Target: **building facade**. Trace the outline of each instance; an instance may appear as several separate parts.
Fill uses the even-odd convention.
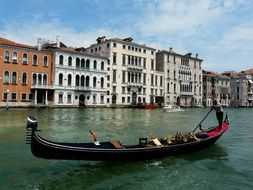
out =
[[[106,68],[108,72],[106,84],[108,88],[107,96],[108,95],[107,103],[113,106],[126,106],[147,103],[155,103],[155,93],[158,89],[155,85],[155,49],[141,44],[134,43],[132,38],[121,39],[117,38],[110,39],[106,39],[106,37],[99,37],[96,43],[87,48],[88,53],[95,55],[103,56],[107,57],[109,61]]]
[[[202,61],[204,60],[199,59],[197,54],[195,58],[191,56],[191,53],[184,55],[174,52],[171,47],[169,51],[163,50],[156,52],[156,58],[157,66],[156,70],[164,72],[164,77],[165,75],[164,82],[164,94],[165,104],[177,105],[184,107],[192,107],[196,106],[198,107],[202,106]]]
[[[58,41],[53,44],[48,44],[43,48],[49,49],[53,52],[54,72],[54,81],[53,85],[54,89],[54,107],[71,107],[94,106],[92,107],[101,106],[106,106],[107,94],[106,79],[107,75],[106,66],[108,61],[105,57],[97,56],[92,55],[87,53],[84,48],[73,48],[69,47]]]
[[[32,46],[21,44],[8,40],[4,38],[0,38],[0,103],[0,107],[5,107],[32,106],[36,106],[40,105],[45,106],[52,102],[53,95],[52,82],[52,54],[50,51],[40,50],[36,46]]]
[[[239,73],[234,73],[232,77],[231,78],[231,106],[240,107],[253,107],[253,69],[248,69],[250,70],[243,71]]]
[[[231,96],[230,91],[230,77],[220,74],[208,71],[203,71],[203,105],[206,106],[212,106],[213,104],[213,99],[215,99],[223,106],[229,106],[230,104],[230,100]]]

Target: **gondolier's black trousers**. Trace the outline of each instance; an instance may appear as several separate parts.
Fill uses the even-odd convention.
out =
[[[223,112],[222,111],[220,112],[216,112],[216,116],[219,124],[219,126],[221,126],[223,121]]]

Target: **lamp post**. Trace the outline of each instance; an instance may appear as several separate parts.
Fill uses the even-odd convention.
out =
[[[7,97],[6,104],[6,108],[8,111],[9,105],[9,89],[7,89],[6,93],[7,91],[7,96],[6,99]]]

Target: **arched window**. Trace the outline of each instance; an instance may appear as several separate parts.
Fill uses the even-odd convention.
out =
[[[80,67],[80,59],[78,58],[76,58],[76,67]]]
[[[10,62],[10,52],[9,51],[5,51],[5,55],[4,58],[5,62]]]
[[[85,78],[82,74],[81,79],[81,86],[84,86],[85,82]]]
[[[22,76],[22,84],[27,84],[27,73],[23,73]]]
[[[93,65],[93,69],[97,69],[97,62],[98,61],[94,60]]]
[[[37,84],[37,76],[34,72],[33,76],[33,80],[32,84],[35,85]]]
[[[69,56],[68,59],[68,66],[72,66],[72,57]]]
[[[81,61],[81,67],[84,68],[85,66],[85,59],[82,58]]]
[[[101,88],[104,88],[104,78],[101,78],[100,85]]]
[[[22,60],[23,64],[28,64],[28,57],[26,53],[24,53],[23,56]]]
[[[14,72],[12,74],[12,84],[17,84],[17,74],[18,73]]]
[[[59,75],[59,85],[63,85],[63,74],[61,72]]]
[[[90,77],[88,75],[86,78],[86,87],[89,87],[90,79]]]
[[[10,82],[10,78],[9,71],[5,71],[4,74],[4,83],[9,83]]]
[[[104,62],[102,60],[101,65],[101,70],[104,70]]]
[[[72,84],[72,75],[70,73],[68,76],[68,86],[71,86]]]
[[[88,68],[89,70],[90,66],[90,60],[88,58],[86,61],[86,68]]]
[[[43,61],[43,66],[48,66],[48,57],[46,56],[44,56]]]
[[[13,52],[13,54],[12,59],[13,63],[17,63],[18,61],[18,56],[17,52]]]
[[[96,83],[97,81],[95,76],[93,79],[93,87],[96,87]]]
[[[43,85],[47,85],[47,75],[45,73],[43,76]]]
[[[60,55],[59,60],[59,65],[63,65],[64,58],[63,55]]]
[[[79,83],[80,79],[79,75],[76,75],[76,86],[79,86],[80,81]]]
[[[33,65],[37,65],[38,63],[37,55],[33,55]]]
[[[38,74],[38,84],[41,85],[42,83],[42,74]]]

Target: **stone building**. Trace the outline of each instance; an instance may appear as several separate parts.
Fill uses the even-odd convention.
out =
[[[231,106],[240,107],[252,107],[253,105],[253,69],[248,69],[250,70],[243,71],[239,73],[233,73],[232,77],[231,78]],[[226,73],[227,75],[232,73]]]
[[[105,57],[94,55],[88,54],[84,47],[76,48],[68,47],[57,39],[56,43],[47,44],[42,48],[49,50],[53,52],[54,72],[54,102],[54,106],[59,107],[71,107],[90,106],[94,107],[107,105],[107,90],[106,83],[107,73],[106,66],[108,61]]]
[[[219,101],[222,106],[229,106],[230,104],[230,77],[220,74],[208,71],[203,71],[203,105],[206,106],[211,106],[212,104],[213,99],[217,99],[218,103]]]
[[[95,55],[103,56],[107,57],[109,61],[106,67],[108,72],[106,84],[108,88],[107,96],[108,95],[107,103],[113,106],[126,106],[139,104],[144,103],[155,103],[156,98],[155,97],[156,91],[158,94],[158,86],[156,86],[156,81],[159,79],[156,77],[155,66],[155,49],[142,44],[135,43],[131,37],[123,39],[116,38],[108,39],[107,40],[105,36],[97,38],[97,43],[96,43],[87,48],[88,53]]]
[[[204,60],[199,59],[197,54],[193,58],[191,53],[184,55],[177,53],[170,48],[170,51],[163,50],[156,52],[156,70],[164,72],[165,69],[164,78],[164,89],[166,89],[164,93],[165,95],[165,104],[178,105],[178,106],[187,107],[202,106],[202,61]]]

